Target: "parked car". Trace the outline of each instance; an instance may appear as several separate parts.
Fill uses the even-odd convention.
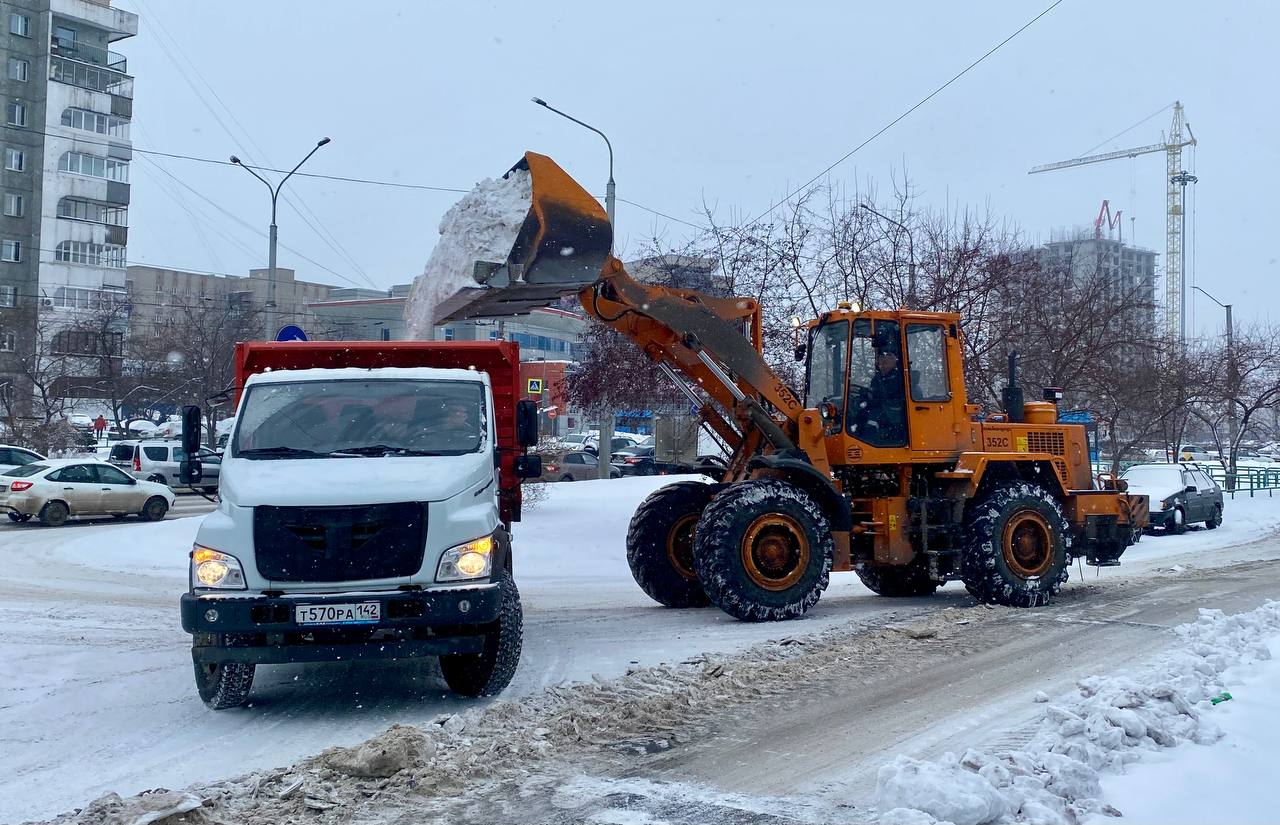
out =
[[[45,457],[33,451],[21,447],[6,445],[0,445],[0,473],[4,473],[13,468],[37,461],[43,461]]]
[[[613,457],[613,463],[620,467],[624,476],[645,476],[703,472],[718,473],[724,470],[727,466],[723,459],[718,456],[709,455],[699,455],[693,463],[666,462],[658,460],[653,445],[615,453]]]
[[[1222,524],[1224,502],[1221,488],[1208,475],[1203,469],[1193,464],[1184,462],[1172,464],[1141,464],[1130,467],[1120,476],[1129,484],[1129,492],[1148,495],[1151,527],[1158,527],[1172,533],[1182,533],[1189,524],[1202,523],[1210,530]]]
[[[587,480],[599,478],[598,460],[596,455],[585,451],[569,450],[542,455],[542,466],[543,472],[538,481],[548,482],[553,481],[564,481]],[[614,464],[610,472],[610,478],[618,478],[622,476],[622,470]]]
[[[639,436],[634,436],[630,434],[616,434],[611,441],[610,455],[620,450],[634,448],[639,440]],[[594,435],[588,437],[583,448],[584,451],[594,454],[598,454],[599,448],[599,435]]]
[[[180,489],[186,489],[179,482],[179,466],[184,457],[180,442],[150,440],[120,442],[112,446],[108,461],[138,479],[164,484]],[[212,450],[202,449],[198,457],[202,464],[202,479],[198,486],[205,492],[212,492],[217,489],[222,457]]]
[[[1182,444],[1179,449],[1177,459],[1183,462],[1219,461],[1220,458],[1216,450],[1208,447],[1192,444]]]
[[[133,513],[148,521],[162,520],[175,500],[175,494],[165,485],[137,480],[113,465],[96,459],[60,459],[34,462],[15,468],[0,476],[0,509],[6,510],[11,521],[25,522],[37,516],[44,526],[62,526],[71,516],[112,515],[120,518]]]

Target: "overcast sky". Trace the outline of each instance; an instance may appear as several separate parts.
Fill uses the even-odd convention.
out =
[[[134,147],[218,159],[231,155],[289,169],[322,135],[333,138],[305,167],[309,172],[462,189],[507,170],[527,148],[549,154],[593,190],[603,192],[608,158],[599,138],[529,102],[534,94],[607,131],[615,147],[618,196],[693,222],[703,201],[754,215],[846,153],[1043,9],[1051,0],[958,3],[753,2],[519,3],[315,0],[115,0],[140,15],[140,35],[117,45],[136,78]],[[1106,197],[1141,246],[1164,252],[1164,154],[1028,177],[1032,165],[1075,157],[1179,98],[1201,146],[1183,160],[1200,178],[1195,197],[1195,279],[1238,311],[1237,319],[1279,318],[1280,274],[1274,231],[1279,162],[1276,37],[1280,14],[1273,2],[1110,2],[1066,0],[1027,31],[830,174],[839,181],[889,178],[906,167],[927,206],[988,205],[1042,241],[1054,230],[1089,226]],[[326,242],[288,205],[280,205],[281,264],[307,280],[383,287],[408,281],[420,271],[435,241],[438,219],[459,194],[294,177],[287,190],[330,241]],[[130,261],[236,274],[266,264],[267,189],[237,167],[137,156],[132,171]],[[677,241],[690,229],[620,202],[617,229],[623,251],[656,232]],[[1095,151],[1159,143],[1171,117],[1167,111]],[[1208,334],[1221,327],[1221,310],[1197,294],[1194,320]]]

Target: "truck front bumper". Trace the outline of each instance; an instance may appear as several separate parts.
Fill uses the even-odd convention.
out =
[[[182,628],[193,635],[193,660],[198,664],[229,662],[269,664],[379,658],[406,658],[481,651],[484,643],[483,626],[497,619],[501,608],[501,593],[497,584],[482,584],[422,591],[297,595],[280,597],[185,593],[180,599]],[[381,619],[374,624],[300,625],[295,620],[295,607],[302,605],[345,604],[374,601],[381,603]]]

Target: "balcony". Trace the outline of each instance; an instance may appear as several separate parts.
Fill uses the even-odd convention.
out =
[[[50,79],[55,81],[98,92],[106,93],[113,96],[112,114],[126,117],[130,115],[134,78],[124,73],[108,67],[59,56],[52,56],[50,63]],[[115,110],[128,108],[128,112]]]
[[[123,74],[127,72],[127,60],[125,56],[113,51],[96,46],[72,40],[55,37],[51,38],[50,51],[51,55],[110,69]]]

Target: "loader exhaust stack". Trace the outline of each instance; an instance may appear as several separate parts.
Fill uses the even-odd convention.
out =
[[[1016,350],[1009,353],[1008,360],[1008,382],[1003,391],[1002,403],[1009,422],[1019,423],[1025,421],[1024,394],[1022,388],[1018,386],[1017,378],[1018,355]]]

